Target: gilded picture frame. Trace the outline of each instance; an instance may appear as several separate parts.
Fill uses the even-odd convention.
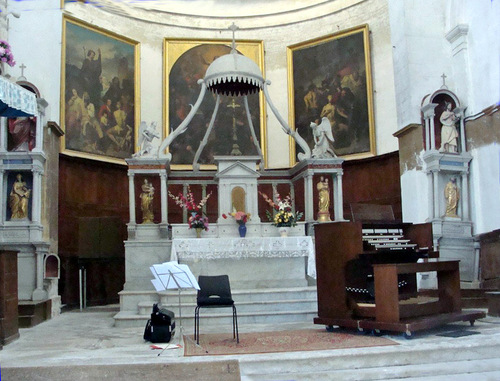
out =
[[[334,140],[333,148],[337,156],[345,158],[358,158],[376,155],[370,52],[368,25],[363,25],[348,30],[307,41],[287,47],[288,78],[289,84],[289,122],[307,142],[311,149],[315,148],[311,122],[320,122],[323,117],[327,117],[331,126]],[[291,164],[296,163],[296,154],[301,148],[290,140]]]
[[[63,16],[63,25],[61,83],[61,127],[65,132],[61,142],[63,154],[124,164],[124,159],[132,156],[137,150],[137,139],[140,122],[139,75],[139,43],[109,31],[95,27],[70,17]]]
[[[231,40],[206,40],[170,39],[164,38],[164,116],[165,136],[175,130],[188,114],[191,108],[197,101],[201,88],[197,81],[204,78],[208,66],[217,58],[231,52]],[[245,110],[243,97],[221,96],[219,107],[213,128],[202,151],[198,162],[201,169],[215,169],[213,157],[217,155],[230,155],[235,142],[243,155],[256,155],[257,151],[251,138],[248,119]],[[171,168],[179,170],[192,169],[193,160],[212,118],[217,96],[207,91],[198,111],[185,132],[177,137],[168,148],[172,156]],[[266,163],[266,133],[264,97],[262,91],[248,96],[248,100],[252,123]],[[236,40],[236,51],[253,60],[264,74],[264,65],[263,42],[252,40]]]

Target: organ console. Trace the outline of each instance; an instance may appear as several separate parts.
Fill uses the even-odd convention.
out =
[[[314,324],[324,324],[329,330],[336,326],[366,330],[372,330],[377,333],[383,330],[401,332],[410,338],[413,332],[434,327],[454,321],[469,321],[472,325],[476,319],[484,317],[486,313],[479,311],[463,312],[461,308],[460,283],[458,261],[445,261],[438,259],[438,253],[433,251],[432,232],[432,225],[428,223],[421,224],[399,223],[392,221],[358,221],[352,222],[330,222],[315,225],[315,239],[318,305],[318,316],[314,320]],[[438,297],[422,296],[417,288],[416,273],[436,271],[438,279]]]

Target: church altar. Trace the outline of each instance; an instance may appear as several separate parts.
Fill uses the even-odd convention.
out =
[[[313,241],[310,236],[293,237],[213,238],[173,239],[170,260],[175,260],[188,265],[195,276],[203,275],[228,274],[231,281],[232,288],[267,288],[307,286],[307,275],[315,279],[315,254]]]

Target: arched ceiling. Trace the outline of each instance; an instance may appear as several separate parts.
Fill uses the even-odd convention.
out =
[[[92,0],[84,4],[79,4],[75,6],[95,6],[104,11],[152,23],[198,29],[217,29],[226,28],[228,20],[236,20],[240,29],[251,29],[273,27],[322,17],[348,8],[368,0]]]

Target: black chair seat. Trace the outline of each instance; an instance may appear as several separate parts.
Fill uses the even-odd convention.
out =
[[[199,320],[200,316],[199,314],[200,308],[218,308],[231,307],[233,311],[233,337],[239,342],[236,307],[232,298],[228,275],[208,276],[203,276],[199,275],[198,281],[200,288],[197,295],[197,305],[195,309],[195,321],[194,334],[197,344],[199,344]]]
[[[209,307],[211,306],[216,307],[230,307],[234,304],[233,300],[229,298],[211,297],[201,297],[197,299],[197,304],[198,306]]]

